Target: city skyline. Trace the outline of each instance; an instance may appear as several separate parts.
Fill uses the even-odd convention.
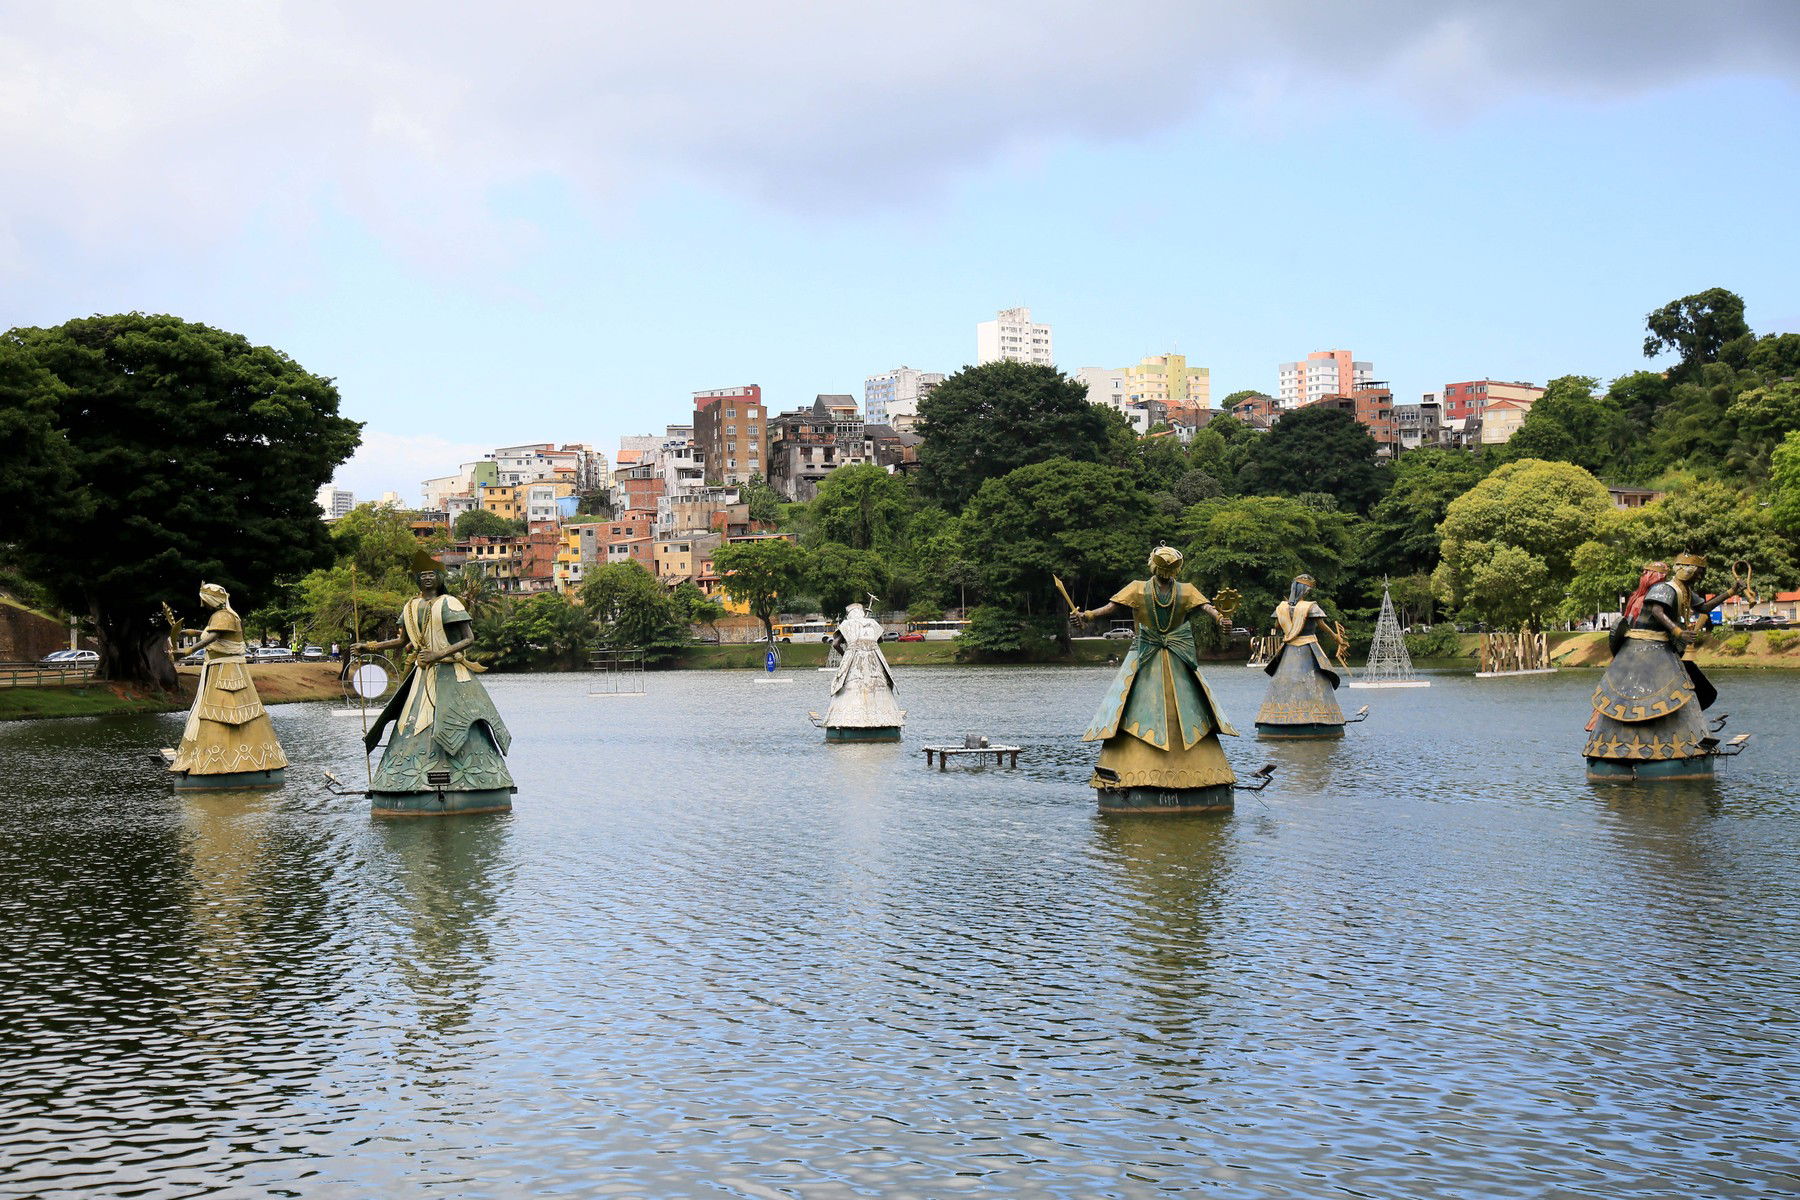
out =
[[[692,392],[760,383],[771,414],[847,392],[899,364],[947,375],[977,360],[975,325],[1015,306],[1055,329],[1056,366],[1117,368],[1174,351],[1211,370],[1213,400],[1245,387],[1275,392],[1279,363],[1348,347],[1405,401],[1453,380],[1612,376],[1641,368],[1642,315],[1676,297],[1719,285],[1741,293],[1756,331],[1800,330],[1800,272],[1786,214],[1800,159],[1800,9],[1785,4],[1537,6],[1463,2],[1336,11],[1149,2],[1011,21],[951,5],[789,22],[721,5],[703,21],[552,5],[510,21],[414,21],[399,5],[323,6],[303,23],[283,10],[158,14],[75,4],[21,15],[0,39],[0,179],[0,323],[44,326],[97,311],[165,311],[241,333],[335,379],[366,443],[336,481],[363,496],[398,491],[498,446],[535,440],[616,442],[690,417]],[[757,63],[751,86],[732,79],[740,62]]]

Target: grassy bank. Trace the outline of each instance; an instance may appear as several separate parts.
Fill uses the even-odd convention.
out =
[[[110,683],[49,687],[13,687],[0,689],[0,720],[11,720],[182,711],[191,706],[199,669],[185,668],[179,671],[180,695]],[[259,664],[250,669],[259,695],[265,704],[336,699],[342,695],[336,664],[296,663],[288,664]]]
[[[1725,630],[1715,630],[1704,637],[1697,648],[1696,661],[1703,668],[1746,668],[1787,669],[1800,668],[1800,631],[1781,631],[1735,633]],[[1550,634],[1551,660],[1558,665],[1604,667],[1610,660],[1607,633]]]
[[[692,646],[670,665],[686,669],[754,669],[763,666],[764,646],[756,645]],[[881,649],[892,666],[958,665],[962,660],[957,659],[958,647],[954,641],[884,642]],[[1071,656],[1051,656],[1030,660],[1037,663],[1085,665],[1102,664],[1122,656],[1129,643],[1096,638],[1075,639]],[[798,668],[823,666],[826,660],[826,647],[819,643],[795,643],[781,645],[779,655],[782,666]]]

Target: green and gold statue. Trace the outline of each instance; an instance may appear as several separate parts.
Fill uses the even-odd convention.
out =
[[[369,786],[373,812],[384,815],[426,815],[510,810],[515,787],[504,760],[511,737],[478,677],[486,668],[466,657],[473,640],[472,618],[459,601],[444,591],[442,567],[421,552],[413,564],[420,595],[408,600],[401,613],[401,635],[393,640],[353,645],[358,652],[407,647],[412,662],[399,687],[365,735],[365,748],[372,753],[389,725],[394,731]]]
[[[1128,611],[1135,621],[1135,637],[1108,692],[1082,738],[1103,743],[1092,781],[1101,811],[1165,813],[1223,811],[1231,809],[1236,777],[1221,747],[1219,735],[1238,736],[1226,720],[1201,673],[1191,618],[1198,612],[1228,628],[1229,603],[1223,613],[1196,586],[1176,580],[1184,559],[1179,551],[1162,545],[1150,555],[1150,579],[1130,582],[1100,608],[1071,614],[1084,622]]]
[[[1311,575],[1301,574],[1292,581],[1288,598],[1274,610],[1274,626],[1279,645],[1264,670],[1272,679],[1255,720],[1257,736],[1261,739],[1342,739],[1346,719],[1333,693],[1341,682],[1319,640],[1329,627],[1325,611],[1308,597],[1315,583]]]
[[[228,591],[218,584],[202,583],[199,594],[202,605],[212,610],[196,647],[203,655],[195,697],[177,749],[162,751],[177,789],[228,789],[270,787],[282,784],[287,760],[251,678],[241,620],[231,607]],[[172,648],[185,631],[165,605]]]

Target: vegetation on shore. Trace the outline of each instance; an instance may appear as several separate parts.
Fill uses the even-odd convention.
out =
[[[13,720],[183,711],[191,706],[197,681],[197,669],[181,669],[176,691],[141,685],[101,681],[83,685],[0,688],[0,720]],[[260,698],[266,704],[340,699],[343,694],[335,663],[253,664],[250,669]]]

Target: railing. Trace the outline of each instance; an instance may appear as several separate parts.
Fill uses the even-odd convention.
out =
[[[0,663],[0,687],[63,686],[91,682],[94,677],[97,664],[76,664]]]

